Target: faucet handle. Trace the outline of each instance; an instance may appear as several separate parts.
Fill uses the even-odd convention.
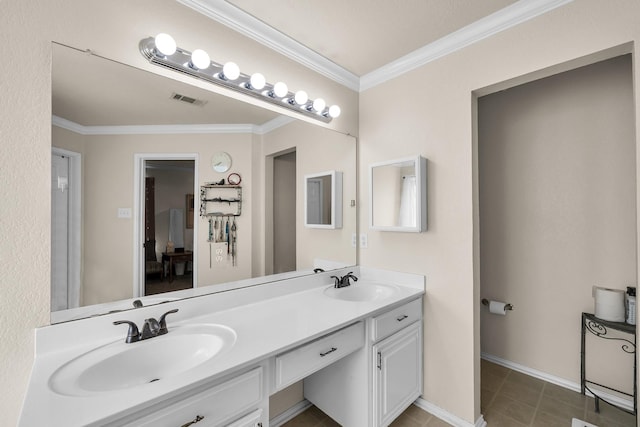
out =
[[[168,333],[168,329],[166,323],[166,316],[173,313],[177,313],[180,309],[174,309],[165,313],[160,317],[159,322],[159,326],[158,335],[162,335]]]
[[[133,322],[125,320],[121,320],[123,321],[114,321],[113,323],[114,325],[127,324],[129,325],[127,336],[125,340],[126,343],[130,343],[139,341],[140,340],[140,336],[139,331],[137,325]]]
[[[334,288],[337,288],[341,287],[342,279],[339,277],[331,275],[333,276],[329,276],[334,279]]]
[[[358,279],[354,274],[353,276],[353,272],[349,272],[349,273],[342,277],[342,283],[344,287],[351,285],[350,280],[351,278],[354,282],[358,281]]]

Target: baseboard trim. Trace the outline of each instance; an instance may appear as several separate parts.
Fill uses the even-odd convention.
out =
[[[434,416],[450,424],[455,427],[486,427],[487,423],[484,419],[482,415],[476,420],[475,424],[473,424],[452,414],[436,405],[421,398],[418,398],[414,403],[414,405],[428,412]]]
[[[282,413],[278,415],[269,421],[269,427],[279,427],[297,416],[309,408],[313,404],[305,399],[304,399],[291,407]]]
[[[481,352],[481,358],[486,360],[525,374],[574,391],[579,393],[581,392],[581,388],[580,384],[531,368],[525,366],[517,363],[500,358],[487,353]],[[603,391],[598,393],[602,398],[616,405],[624,408],[633,411],[633,401],[622,398],[619,396],[609,393]],[[587,390],[586,392],[587,396],[593,397],[594,395]]]

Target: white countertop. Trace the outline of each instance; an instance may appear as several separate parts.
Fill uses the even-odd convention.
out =
[[[20,422],[20,426],[62,425],[69,426],[96,425],[115,420],[192,388],[253,364],[306,342],[420,296],[424,293],[424,279],[409,283],[399,284],[391,280],[393,273],[383,275],[384,282],[396,285],[398,289],[390,298],[368,302],[355,302],[339,300],[323,295],[328,283],[319,284],[317,278],[312,287],[296,292],[265,298],[266,284],[253,291],[261,293],[262,299],[222,310],[215,308],[215,298],[231,298],[234,291],[146,308],[145,316],[153,309],[154,318],[179,305],[182,317],[172,322],[172,315],[166,318],[169,330],[193,323],[210,323],[224,325],[233,329],[238,336],[234,346],[195,368],[178,375],[133,388],[79,397],[60,395],[48,387],[48,379],[63,364],[101,345],[124,339],[127,328],[111,326],[112,320],[128,319],[138,322],[134,311],[105,316],[99,319],[87,319],[93,323],[85,325],[90,329],[101,321],[98,331],[109,330],[104,338],[93,338],[84,345],[82,336],[75,336],[76,345],[61,344],[59,349],[53,344],[54,338],[43,338],[42,349],[38,349]],[[80,320],[64,326],[63,334],[82,334]],[[201,307],[210,298],[211,313]],[[352,286],[367,286],[366,278]],[[192,317],[185,317],[190,308]]]

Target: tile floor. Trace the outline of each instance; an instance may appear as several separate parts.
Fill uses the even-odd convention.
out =
[[[415,406],[412,405],[392,423],[390,427],[450,427],[450,425]],[[283,427],[339,427],[341,426],[313,405],[301,414],[281,426]]]
[[[481,410],[489,427],[570,427],[572,418],[577,418],[602,427],[636,427],[635,417],[601,402],[599,415],[594,410],[594,400],[578,393],[526,375],[487,361],[481,360]],[[413,405],[412,404],[390,427],[446,427],[451,425]],[[283,427],[331,427],[339,425],[316,407],[312,407],[283,425]]]
[[[601,401],[599,414],[594,411],[594,399],[585,397],[581,394],[487,361],[481,360],[481,410],[489,427],[557,427],[570,427],[572,418],[577,418],[602,427],[636,427],[635,417],[611,406]]]

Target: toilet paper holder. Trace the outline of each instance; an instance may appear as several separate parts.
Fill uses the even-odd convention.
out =
[[[488,306],[489,306],[489,300],[485,298],[484,297],[481,301],[483,305]],[[505,310],[513,310],[513,305],[509,303],[505,305]]]

